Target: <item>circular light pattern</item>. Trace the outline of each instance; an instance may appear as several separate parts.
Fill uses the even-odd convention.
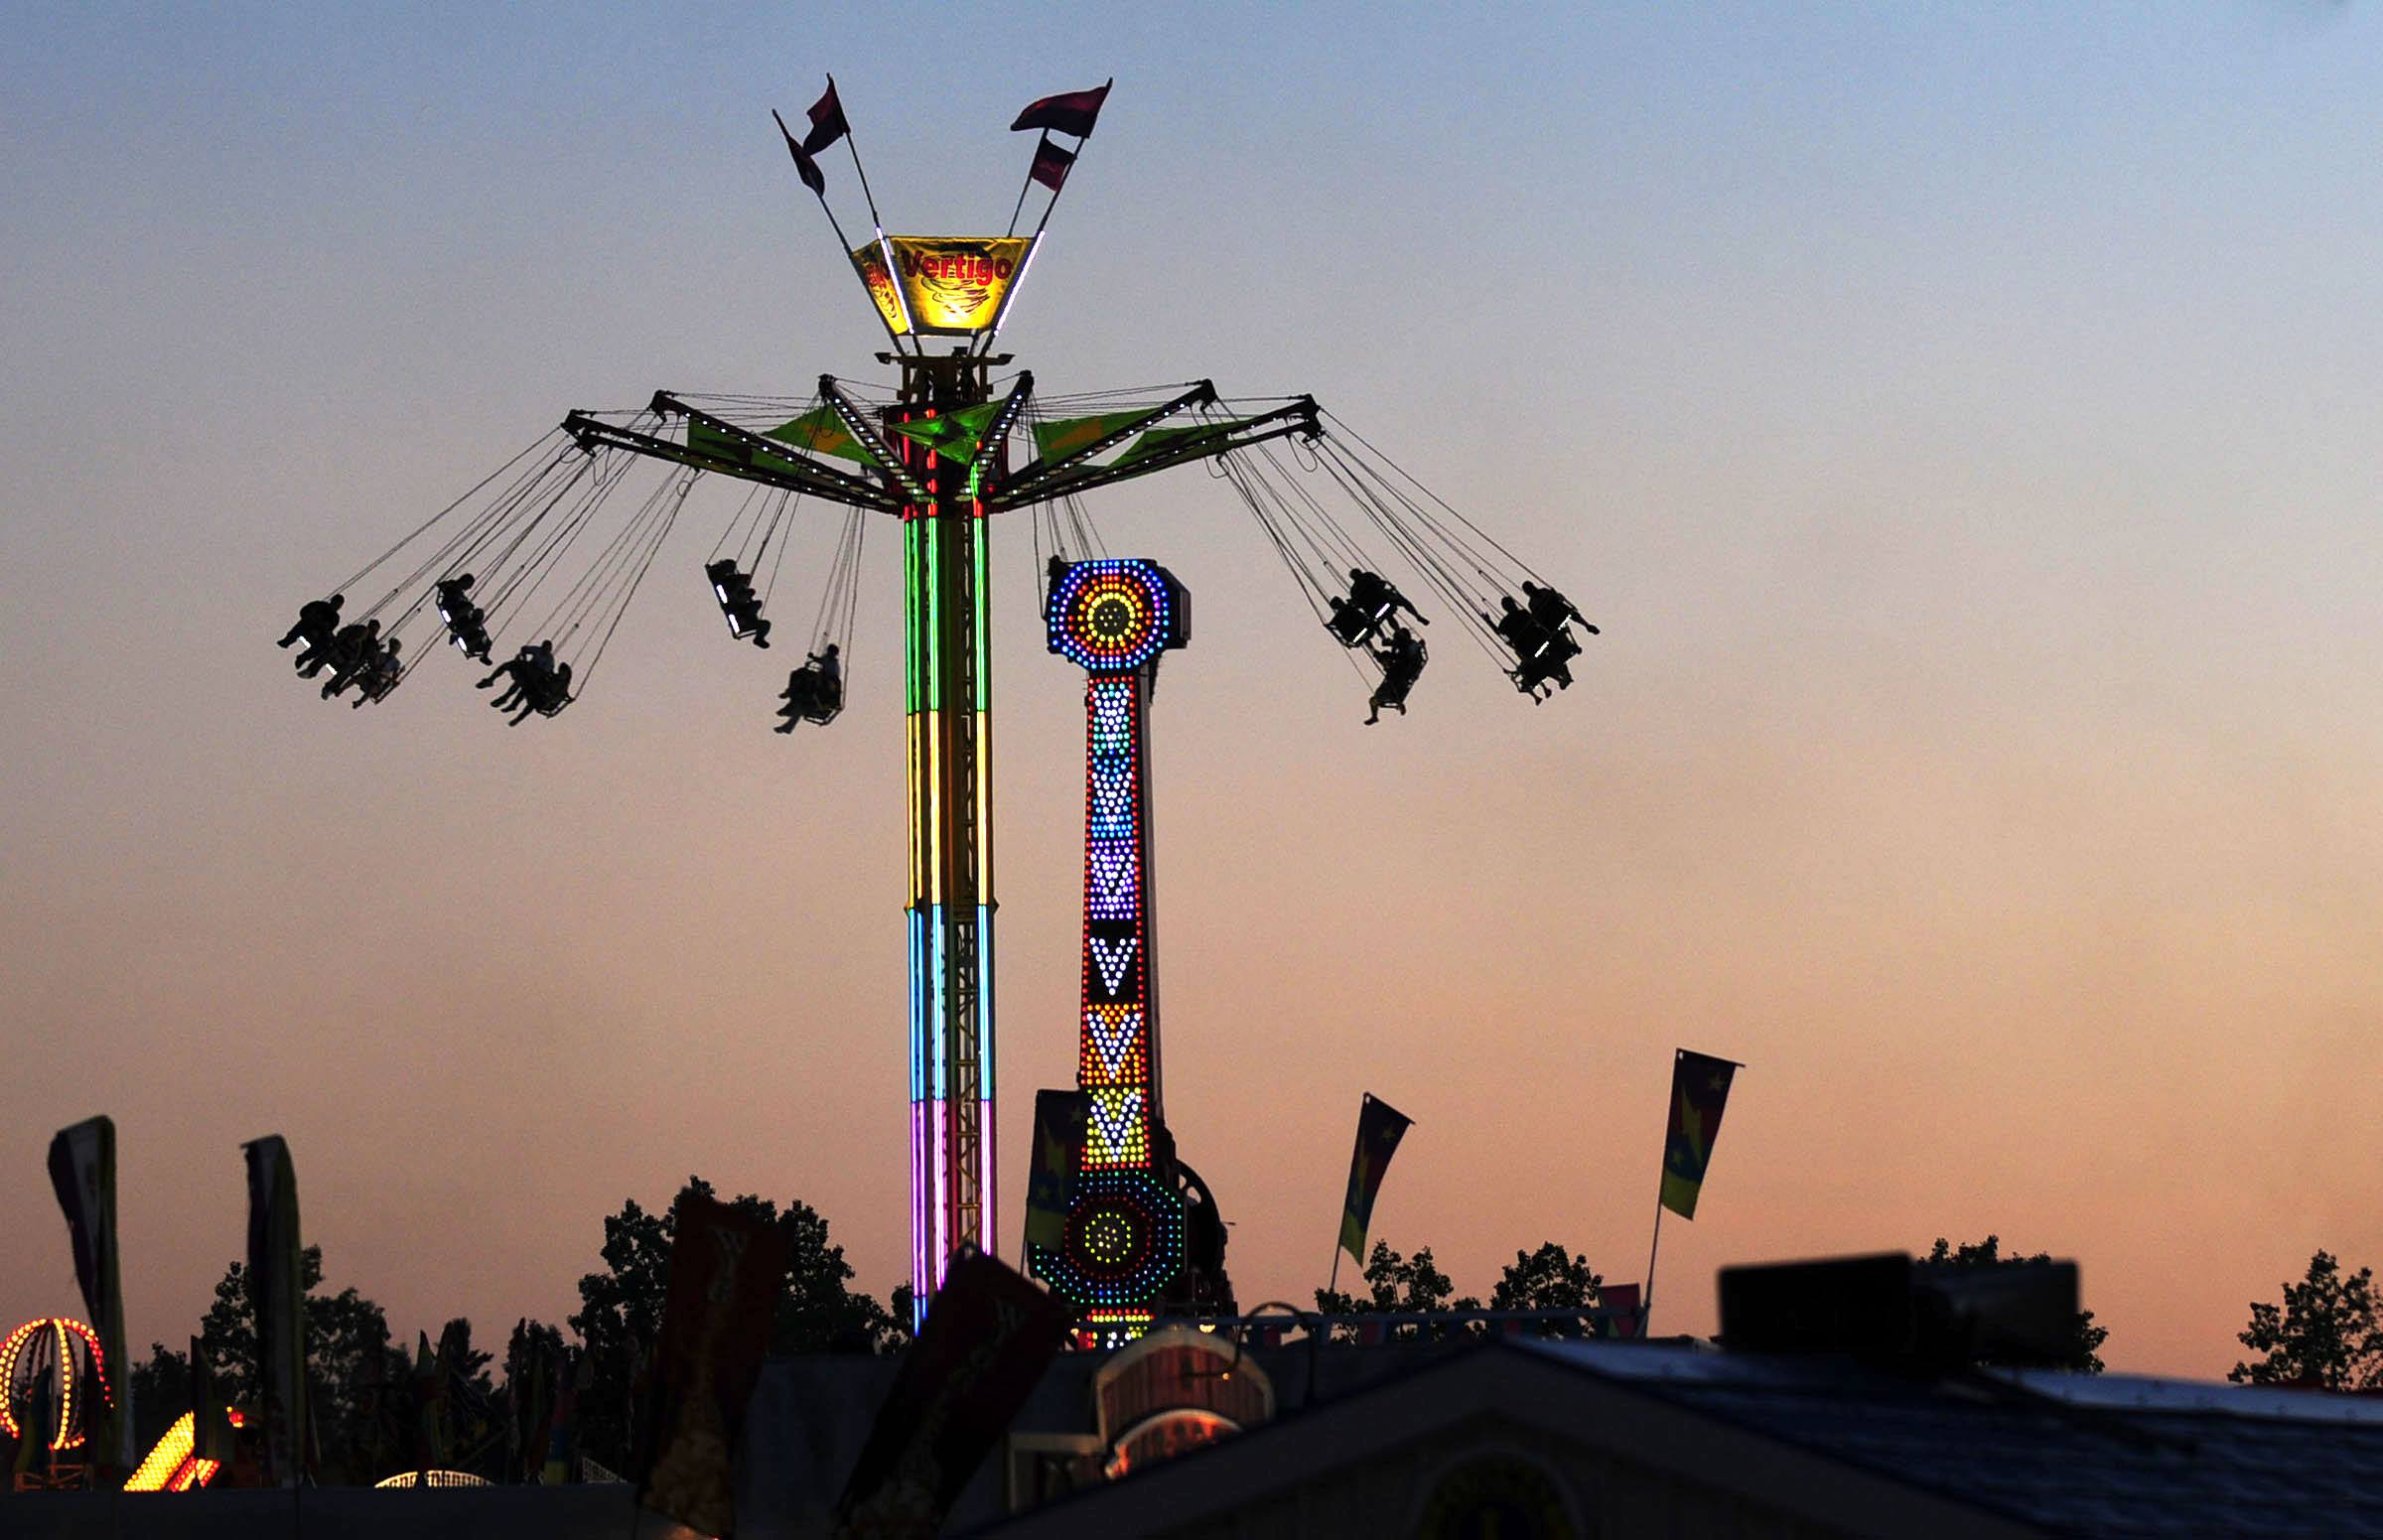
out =
[[[13,1440],[24,1437],[20,1410],[30,1411],[35,1396],[49,1398],[47,1421],[52,1431],[51,1450],[60,1452],[77,1448],[86,1440],[90,1388],[95,1385],[103,1403],[113,1403],[102,1352],[96,1334],[85,1324],[67,1318],[42,1318],[20,1325],[0,1345],[0,1426]]]
[[[1103,559],[1075,563],[1065,569],[1051,595],[1048,615],[1051,648],[1093,672],[1122,672],[1137,669],[1180,640],[1180,607],[1171,582],[1154,563],[1139,559]]]
[[[1168,1190],[1152,1172],[1129,1168],[1089,1169],[1079,1175],[1059,1247],[1031,1247],[1033,1268],[1060,1296],[1084,1311],[1099,1306],[1140,1306],[1157,1298],[1182,1271],[1185,1258],[1184,1210],[1180,1195]]]

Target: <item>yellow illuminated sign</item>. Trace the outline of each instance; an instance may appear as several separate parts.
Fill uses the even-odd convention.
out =
[[[866,244],[850,253],[890,331],[897,335],[971,336],[988,330],[1000,316],[1007,295],[1023,271],[1031,241],[1024,237],[933,237],[894,235]]]

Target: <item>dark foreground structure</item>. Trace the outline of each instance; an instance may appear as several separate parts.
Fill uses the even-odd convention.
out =
[[[1009,1536],[1330,1536],[1663,1537],[1784,1540],[1842,1536],[2383,1537],[2383,1401],[2130,1376],[1956,1371],[1932,1376],[1836,1355],[1733,1352],[1694,1342],[1493,1339],[1487,1341],[1211,1350],[1216,1371],[1192,1371],[1212,1411],[1155,1408],[1148,1376],[1110,1374],[1105,1408],[1095,1384],[1122,1352],[1062,1354],[970,1486],[946,1533]],[[343,1490],[247,1491],[163,1495],[58,1494],[0,1503],[0,1535],[84,1540],[127,1534],[193,1540],[239,1536],[500,1536],[536,1540],[625,1540],[633,1527],[626,1486],[412,1491]],[[828,1513],[895,1366],[887,1359],[810,1358],[773,1361],[754,1402],[738,1534],[757,1540],[828,1534]],[[691,1532],[648,1515],[636,1535],[674,1540]]]

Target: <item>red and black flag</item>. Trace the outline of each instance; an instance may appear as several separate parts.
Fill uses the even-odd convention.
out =
[[[811,125],[800,143],[806,155],[815,156],[851,132],[831,75],[825,92],[807,112]]]
[[[825,183],[823,174],[812,155],[804,149],[787,128],[781,116],[772,108],[772,116],[780,130],[801,182],[818,197],[824,198]]]
[[[1082,139],[1091,133],[1114,78],[1097,88],[1058,94],[1037,100],[1023,110],[1011,126],[1012,131],[1039,129],[1063,133]]]
[[[1052,143],[1047,135],[1040,142],[1030,169],[1030,179],[1049,187],[1054,194],[1060,191],[1076,155]]]
[[[1692,1220],[1737,1062],[1682,1050],[1676,1051],[1660,1197],[1661,1205]]]
[[[680,1192],[673,1209],[673,1243],[648,1416],[644,1421],[633,1476],[640,1504],[714,1536],[730,1536],[735,1526],[732,1462],[747,1407],[756,1386],[791,1256],[786,1227],[702,1196],[691,1188]]]
[[[1368,1092],[1364,1095],[1348,1182],[1340,1233],[1340,1246],[1361,1264],[1370,1221],[1370,1213],[1390,1160],[1412,1120]]]
[[[905,1355],[852,1469],[836,1511],[838,1535],[928,1535],[936,1533],[960,1492],[1003,1437],[1062,1344],[1072,1318],[1067,1305],[989,1255],[968,1251],[953,1260],[914,1342]]]

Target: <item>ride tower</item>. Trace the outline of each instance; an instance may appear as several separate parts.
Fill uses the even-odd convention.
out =
[[[1495,658],[1512,649],[1511,682],[1534,697],[1572,683],[1555,648],[1570,605],[1492,538],[1305,395],[1223,398],[1208,379],[1046,397],[994,348],[1108,88],[1038,99],[1010,126],[1043,131],[1005,235],[888,235],[853,151],[874,237],[846,238],[815,156],[852,135],[832,80],[800,139],[779,120],[786,147],[886,331],[898,379],[891,391],[820,376],[812,397],[655,393],[641,409],[569,411],[557,428],[304,608],[281,644],[328,701],[351,688],[376,705],[431,657],[455,651],[513,683],[488,705],[550,719],[581,697],[698,482],[731,484],[744,494],[702,571],[737,642],[769,646],[761,557],[799,521],[800,498],[847,510],[807,661],[789,677],[779,717],[824,726],[843,710],[863,538],[879,514],[902,528],[908,820],[905,883],[912,1323],[921,1322],[952,1257],[968,1247],[998,1255],[989,528],[995,514],[1024,513],[1060,553],[1100,550],[1078,496],[1184,467],[1201,465],[1252,514],[1323,630],[1383,682],[1372,705],[1403,705],[1412,667],[1388,696],[1401,600],[1366,545],[1376,533]],[[1078,1083],[1094,1107],[1062,1245],[1036,1249],[1035,1266],[1110,1336],[1128,1335],[1154,1313],[1212,1315],[1228,1296],[1215,1204],[1168,1136],[1161,1097],[1151,876],[1147,717],[1158,655],[1186,639],[1183,588],[1153,562],[1058,561],[1045,618],[1051,647],[1087,668],[1088,767]],[[644,498],[617,495],[636,468],[659,463],[661,478]],[[1035,187],[1051,195],[1030,234],[1016,233]],[[544,588],[575,550],[583,574]]]
[[[1178,1159],[1164,1113],[1159,1004],[1149,713],[1160,661],[1190,641],[1189,593],[1167,569],[1145,559],[1053,562],[1046,612],[1049,649],[1086,669],[1086,773],[1078,1074],[1085,1119],[1058,1246],[1028,1245],[1028,1265],[1076,1310],[1087,1344],[1116,1345],[1147,1330],[1164,1304],[1191,1310],[1230,1303],[1222,1272],[1223,1231],[1204,1188]]]

